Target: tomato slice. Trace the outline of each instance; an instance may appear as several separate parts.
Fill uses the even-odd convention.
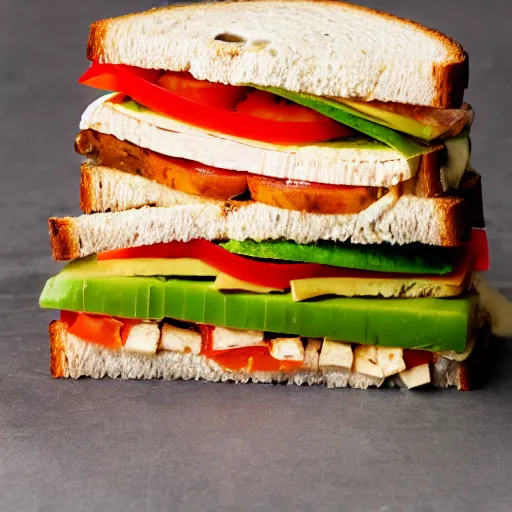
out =
[[[201,354],[211,359],[224,368],[233,371],[247,370],[248,372],[265,371],[292,371],[301,367],[303,363],[298,361],[284,361],[273,358],[270,354],[270,345],[264,346],[251,347],[223,350],[212,350],[212,338],[213,326],[201,325],[200,330],[202,337],[202,347]]]
[[[252,199],[258,202],[285,209],[311,213],[334,214],[349,214],[358,213],[367,208],[379,198],[379,187],[335,185],[281,179],[250,174],[246,177]]]
[[[488,240],[486,231],[485,229],[473,228],[471,231],[471,238],[469,244],[470,250],[472,250],[474,254],[473,270],[478,271],[487,271],[490,267],[490,257]]]
[[[363,275],[374,275],[365,271],[332,267],[323,264],[301,263],[277,263],[255,260],[232,253],[211,242],[201,239],[197,239],[186,242],[173,242],[102,252],[98,253],[98,260],[117,259],[144,258],[197,258],[210,265],[220,271],[238,279],[262,286],[281,289],[289,288],[291,280],[318,277],[357,277]],[[379,273],[373,273],[377,275],[384,275]]]
[[[125,65],[93,63],[78,81],[80,83],[103,90],[120,92],[128,95],[136,101],[155,111],[187,123],[207,129],[239,137],[284,145],[317,142],[348,136],[354,134],[353,130],[324,116],[316,115],[310,120],[278,120],[255,116],[212,106],[210,102],[213,94],[204,102],[194,100],[201,95],[189,91],[185,97],[179,94],[180,88],[174,83],[169,85],[170,80],[164,79],[164,84],[170,91],[157,83],[159,71],[143,70]],[[186,75],[187,84],[194,79]]]
[[[157,84],[173,94],[208,106],[215,107],[227,110],[234,110],[238,102],[245,96],[248,88],[223,84],[197,80],[187,73],[167,72],[157,80]]]
[[[236,111],[242,114],[246,114],[251,116],[283,122],[291,119],[298,121],[307,123],[321,121],[325,118],[322,114],[274,95],[268,92],[255,90],[249,92],[244,100],[237,104]]]
[[[430,352],[422,350],[404,349],[403,352],[403,356],[406,367],[408,369],[425,364],[430,364],[433,360],[433,354]]]
[[[116,350],[120,350],[123,345],[121,333],[123,326],[123,322],[112,317],[82,313],[64,312],[61,312],[61,320],[68,324],[68,332],[80,338],[93,343],[98,344],[110,349]],[[140,323],[139,319],[136,323]]]

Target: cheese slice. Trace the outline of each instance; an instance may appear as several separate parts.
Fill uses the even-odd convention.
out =
[[[232,290],[247,291],[257,293],[280,292],[284,291],[283,289],[273,288],[256,285],[249,282],[238,279],[223,273],[219,273],[215,281],[212,285],[212,288],[222,290]]]
[[[428,297],[438,298],[459,296],[469,287],[472,275],[472,257],[468,250],[463,259],[457,264],[452,272],[446,275],[410,275],[386,273],[369,273],[360,271],[347,270],[347,277],[319,278],[312,278],[290,281],[292,297],[296,302],[327,295],[345,296],[349,297],[358,296],[375,296],[405,298]]]
[[[381,296],[387,298],[393,297],[402,298],[433,297],[438,298],[459,296],[464,290],[464,286],[453,286],[449,284],[437,283],[424,279],[403,278],[399,279],[387,278],[345,278],[315,278],[290,281],[293,300],[298,302],[317,297],[331,295],[351,297],[358,296]]]
[[[96,255],[71,262],[63,270],[67,275],[74,276],[91,276],[95,275],[108,276],[181,276],[214,277],[220,273],[214,268],[198,259],[192,258],[133,258],[101,260],[98,261]]]

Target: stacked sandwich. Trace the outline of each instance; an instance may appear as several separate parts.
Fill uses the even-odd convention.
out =
[[[46,284],[40,300],[42,307],[60,310],[60,319],[50,324],[51,370],[53,377],[101,377],[185,379],[323,384],[330,387],[399,385],[411,388],[428,384],[469,390],[483,381],[490,358],[490,330],[473,285],[474,270],[486,270],[488,259],[481,200],[480,176],[470,168],[470,129],[474,112],[462,101],[468,78],[468,58],[460,45],[440,33],[399,18],[339,2],[259,0],[166,8],[97,22],[91,26],[87,54],[92,63],[79,82],[110,92],[90,105],[84,112],[74,147],[86,158],[81,169],[80,203],[84,216],[49,219],[53,259],[71,262]]]

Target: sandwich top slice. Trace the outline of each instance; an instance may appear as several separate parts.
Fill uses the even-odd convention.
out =
[[[393,16],[343,2],[281,1],[230,2],[164,9],[95,22],[91,27],[87,50],[89,61],[111,64],[124,64],[141,68],[191,72],[199,80],[236,85],[253,84],[320,96],[380,101],[445,108],[460,107],[468,79],[468,58],[462,47],[441,33]]]
[[[53,258],[70,263],[46,284],[40,299],[42,307],[61,310],[60,319],[50,325],[52,375],[57,377],[190,378],[212,380],[286,382],[360,387],[398,385],[411,388],[426,384],[470,389],[485,376],[491,353],[489,319],[475,286],[475,272],[488,267],[479,175],[470,166],[470,132],[474,111],[462,100],[467,81],[467,56],[458,44],[439,33],[389,15],[338,2],[256,0],[169,8],[97,22],[91,28],[87,54],[92,63],[79,82],[111,93],[94,101],[83,114],[74,149],[87,158],[81,169],[80,204],[85,215],[48,220]]]

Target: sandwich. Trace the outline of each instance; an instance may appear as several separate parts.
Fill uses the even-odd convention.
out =
[[[91,24],[86,56],[92,62],[78,82],[104,92],[83,113],[74,149],[83,156],[80,187],[81,216],[48,219],[52,258],[69,263],[45,284],[39,304],[61,312],[49,327],[52,377],[150,379],[154,378],[326,385],[330,387],[454,387],[467,391],[485,382],[493,362],[492,309],[481,298],[492,295],[480,274],[490,267],[479,174],[470,166],[472,107],[463,101],[468,82],[468,56],[460,45],[443,34],[394,16],[337,1],[258,0],[160,8]]]

